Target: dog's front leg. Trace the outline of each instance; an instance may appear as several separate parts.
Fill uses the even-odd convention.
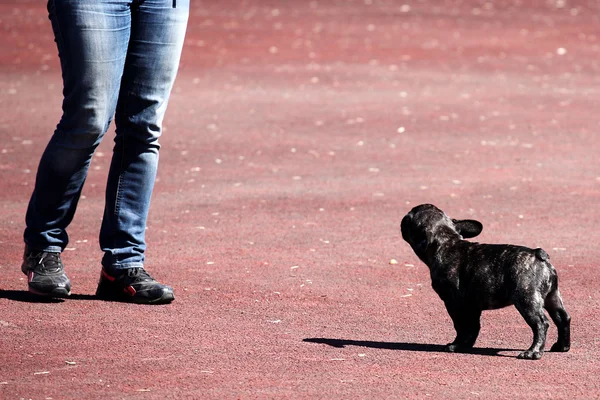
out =
[[[480,331],[480,324],[481,310],[468,308],[453,304],[450,302],[445,302],[446,308],[453,322],[457,335],[454,341],[446,345],[446,350],[450,352],[460,351],[462,349],[469,349],[473,347]]]

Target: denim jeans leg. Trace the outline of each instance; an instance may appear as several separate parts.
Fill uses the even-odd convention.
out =
[[[26,215],[25,243],[34,250],[63,251],[68,242],[67,227],[73,218],[93,153],[107,130],[115,110],[129,38],[130,10],[128,1],[92,0],[48,0],[48,10],[61,64],[63,83],[63,115],[41,158],[36,177],[36,182]]]
[[[177,72],[185,35],[189,11],[189,0],[146,0],[132,3],[131,35],[115,117],[116,129],[115,143],[107,185],[105,210],[100,235],[100,245],[104,253],[102,265],[109,270],[140,267],[144,264],[146,247],[145,236],[147,218],[158,165],[159,141],[162,130],[162,123],[170,94]]]

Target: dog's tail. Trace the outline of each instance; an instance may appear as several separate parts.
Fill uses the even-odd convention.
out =
[[[550,257],[547,252],[540,248],[536,248],[534,251],[536,258],[541,261],[544,262],[551,272],[549,284],[550,284],[550,293],[554,292],[558,290],[558,277],[555,269],[550,262]]]
[[[538,260],[543,261],[549,261],[550,258],[548,254],[543,249],[539,248],[535,249],[535,255]]]

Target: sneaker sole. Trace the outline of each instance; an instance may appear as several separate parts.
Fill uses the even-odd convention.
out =
[[[128,301],[132,303],[139,304],[151,304],[153,305],[168,304],[174,301],[174,295],[171,293],[167,293],[157,299],[149,300],[130,298]]]
[[[110,301],[139,304],[151,304],[155,305],[164,304],[168,304],[174,301],[174,294],[171,292],[164,293],[161,297],[154,299],[148,299],[131,297],[124,294],[115,294],[114,292],[104,293],[96,291],[96,297],[101,300]]]
[[[67,298],[71,295],[71,291],[63,288],[55,288],[52,292],[48,293],[41,292],[34,289],[30,287],[27,288],[29,292],[38,296],[53,298]]]

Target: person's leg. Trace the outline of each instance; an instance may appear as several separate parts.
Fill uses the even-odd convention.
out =
[[[115,118],[117,132],[107,186],[105,211],[100,236],[100,245],[105,254],[102,261],[104,272],[117,276],[129,269],[143,268],[144,264],[146,222],[158,164],[159,140],[162,130],[162,122],[178,68],[189,14],[189,0],[144,0],[132,3],[131,36]]]
[[[26,257],[22,270],[31,270],[39,255],[50,253],[59,254],[68,244],[67,228],[73,218],[93,153],[107,129],[115,111],[130,33],[131,11],[127,0],[116,1],[102,0],[48,0],[48,9],[61,64],[63,81],[63,115],[41,158],[37,173],[35,187],[27,210],[24,240],[31,257]]]
[[[63,251],[68,242],[67,228],[73,217],[93,153],[107,129],[115,110],[129,37],[130,11],[126,1],[117,2],[102,0],[50,0],[47,5],[58,49],[64,86],[63,115],[40,161],[34,190],[27,211],[25,237],[26,244],[34,249],[58,252]]]

